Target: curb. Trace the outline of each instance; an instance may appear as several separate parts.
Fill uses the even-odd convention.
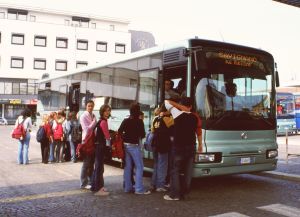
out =
[[[283,172],[269,171],[265,171],[267,172],[263,172],[259,175],[263,176],[265,176],[270,177],[283,179],[291,181],[295,181],[300,182],[300,175],[284,173]],[[258,175],[260,174],[256,174]]]

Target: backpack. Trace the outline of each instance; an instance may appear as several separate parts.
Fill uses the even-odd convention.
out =
[[[62,123],[57,123],[56,128],[54,130],[53,134],[54,140],[61,140],[64,136],[63,128]]]
[[[81,126],[78,121],[74,122],[71,122],[71,134],[70,132],[71,137],[71,141],[77,144],[80,143],[81,143],[82,139],[82,130]]]
[[[42,125],[41,128],[40,126],[36,134],[36,138],[37,142],[41,143],[42,142],[46,140],[47,138],[45,129]]]
[[[154,135],[151,131],[152,130],[149,130],[146,135],[146,139],[144,143],[144,147],[146,151],[153,152],[153,147],[152,147]]]
[[[13,130],[12,134],[12,138],[19,139],[17,140],[22,140],[25,136],[26,135],[26,131],[23,125],[23,124],[25,120],[24,118],[23,120],[20,124],[18,119],[18,124],[16,128]]]

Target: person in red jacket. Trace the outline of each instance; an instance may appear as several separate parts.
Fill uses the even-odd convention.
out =
[[[41,149],[42,159],[42,163],[46,164],[48,163],[49,153],[49,149],[50,143],[54,142],[53,141],[52,132],[51,126],[49,120],[49,115],[45,114],[46,115],[43,115],[42,123],[40,127],[43,127],[46,135],[46,139],[41,142]]]

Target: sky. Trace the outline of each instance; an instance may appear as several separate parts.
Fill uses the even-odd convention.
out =
[[[77,12],[111,17],[124,18],[130,21],[129,28],[132,30],[138,30],[151,32],[154,36],[157,44],[164,44],[172,41],[176,41],[197,36],[199,38],[228,42],[262,49],[268,51],[273,55],[278,67],[281,85],[282,86],[286,85],[289,81],[297,80],[300,85],[300,8],[287,5],[269,0],[180,0],[98,0],[0,0],[0,3],[11,3],[17,5],[23,5],[61,10],[66,11]]]

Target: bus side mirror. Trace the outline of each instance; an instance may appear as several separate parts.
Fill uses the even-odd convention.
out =
[[[275,77],[276,81],[275,79],[276,83],[276,87],[279,87],[280,85],[279,78],[279,74],[277,70],[275,71],[275,75],[276,79]]]

